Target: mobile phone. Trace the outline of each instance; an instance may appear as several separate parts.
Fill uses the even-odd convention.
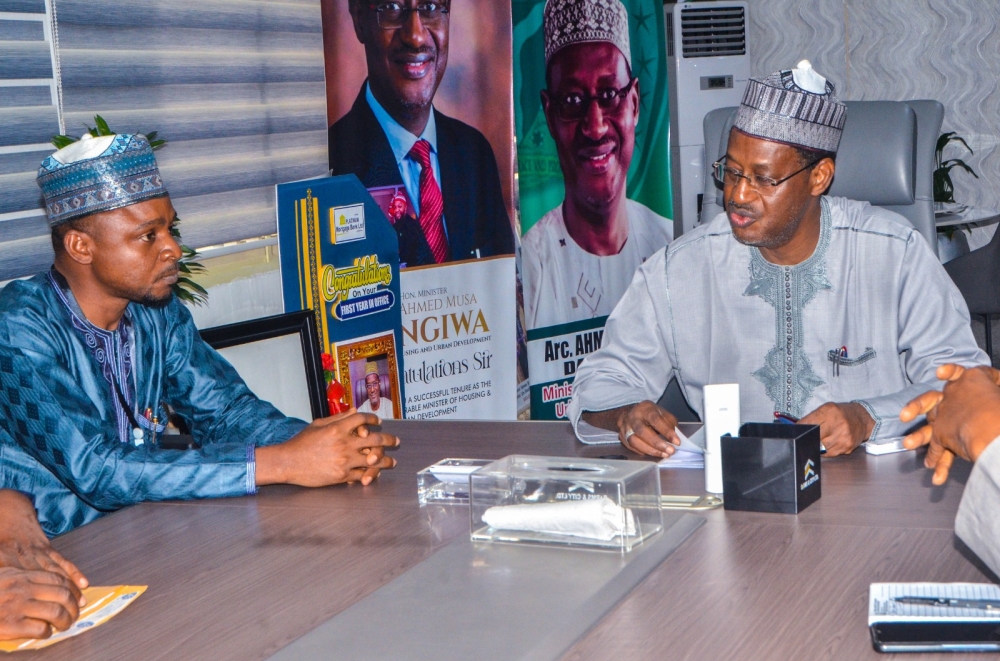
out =
[[[778,412],[774,412],[775,424],[798,424],[799,419],[786,413]],[[820,449],[821,454],[826,454],[826,448],[821,442]]]
[[[870,629],[874,650],[881,652],[1000,652],[1000,621],[966,621],[964,622],[891,622],[872,624]]]

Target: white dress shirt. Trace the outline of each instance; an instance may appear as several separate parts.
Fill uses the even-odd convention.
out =
[[[408,154],[418,140],[426,140],[431,146],[430,156],[432,169],[439,188],[441,187],[441,178],[438,151],[435,115],[432,107],[428,121],[420,136],[416,136],[396,122],[379,103],[371,92],[370,85],[366,85],[366,99],[380,125],[385,133],[396,160],[404,185],[415,215],[419,218],[420,208],[420,179],[421,165]]]

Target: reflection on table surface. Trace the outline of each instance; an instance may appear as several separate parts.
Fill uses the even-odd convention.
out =
[[[576,442],[567,423],[393,421],[384,426],[404,440],[394,455],[400,463],[370,486],[350,485],[320,489],[264,487],[256,497],[144,504],[117,512],[54,540],[54,545],[82,568],[94,584],[134,583],[150,586],[143,598],[104,627],[36,654],[37,659],[264,659],[422,561],[448,542],[469,534],[468,508],[461,506],[418,506],[416,472],[445,457],[499,458],[511,454],[601,457],[615,454],[642,461],[618,445],[586,446]],[[876,659],[867,631],[868,587],[873,581],[989,581],[954,536],[953,523],[969,466],[956,466],[947,485],[935,489],[917,453],[904,453],[875,457],[858,450],[853,455],[822,460],[822,498],[799,515],[704,511],[705,524],[566,654],[566,659],[785,659],[789,658]],[[703,493],[703,471],[695,469],[661,470],[662,492],[679,495]],[[962,655],[920,656],[956,661]]]

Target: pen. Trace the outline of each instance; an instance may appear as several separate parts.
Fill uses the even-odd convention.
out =
[[[1000,600],[980,599],[963,599],[940,597],[901,596],[892,598],[898,603],[939,607],[962,608],[991,611],[1000,611]]]

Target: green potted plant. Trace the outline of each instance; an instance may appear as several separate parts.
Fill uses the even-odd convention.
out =
[[[935,158],[936,168],[933,174],[934,188],[934,201],[941,203],[955,203],[954,194],[954,187],[950,172],[955,167],[960,167],[978,179],[978,176],[972,168],[961,159],[944,159],[944,150],[950,143],[955,142],[961,143],[972,155],[974,152],[964,139],[955,132],[946,132],[941,135],[937,141]]]
[[[956,204],[954,197],[954,186],[950,170],[956,167],[964,170],[978,179],[978,175],[964,160],[957,158],[945,159],[944,154],[946,148],[953,142],[960,143],[971,154],[975,153],[965,140],[955,132],[943,132],[939,137],[936,145],[935,160],[936,169],[933,174],[934,198],[936,207],[944,209],[955,207],[958,213],[965,209]],[[942,262],[950,261],[956,257],[969,252],[969,245],[965,232],[972,232],[968,225],[950,225],[938,233],[938,251]]]
[[[201,305],[207,302],[208,292],[192,279],[193,275],[204,273],[206,269],[203,265],[195,260],[200,255],[197,251],[183,244],[178,227],[180,220],[178,217],[171,229],[172,234],[178,241],[183,255],[177,264],[181,274],[177,282],[172,286],[174,293],[180,300],[197,305]],[[93,137],[98,137],[116,134],[100,115],[95,115],[95,127],[87,127],[89,135]],[[57,135],[52,137],[51,142],[57,149],[61,149],[79,140],[79,138],[66,135]],[[166,145],[166,140],[157,137],[157,131],[144,134],[154,151]]]

